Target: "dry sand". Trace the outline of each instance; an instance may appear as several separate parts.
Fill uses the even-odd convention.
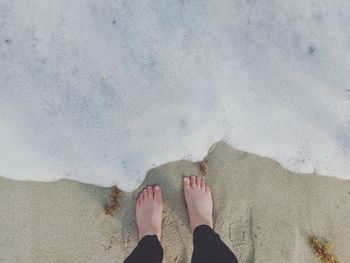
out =
[[[142,185],[132,193],[122,193],[120,197],[120,207],[112,217],[104,215],[103,206],[109,203],[110,188],[103,188],[66,180],[49,183],[31,182],[21,182],[0,178],[0,262],[34,262],[39,263],[62,262],[122,262],[137,244],[136,224],[134,213],[136,196],[141,188],[148,184],[159,184],[164,190],[164,206],[162,240],[165,253],[164,262],[190,262],[192,250],[192,241],[182,191],[182,175],[200,175],[198,164],[182,160],[163,165],[149,171]],[[274,262],[278,263],[287,262],[320,262],[313,254],[308,241],[308,237],[310,233],[334,243],[334,253],[341,263],[350,263],[350,181],[346,181],[314,174],[296,174],[283,169],[276,161],[232,149],[222,142],[213,146],[207,157],[208,161],[208,173],[204,178],[213,189],[215,214],[214,227],[224,241],[234,252],[241,262]]]

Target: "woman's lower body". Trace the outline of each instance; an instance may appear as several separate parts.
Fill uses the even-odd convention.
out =
[[[216,262],[225,263],[236,263],[238,262],[232,251],[224,244],[219,235],[214,232],[214,230],[207,225],[200,225],[195,228],[193,234],[193,251],[191,263],[212,263]],[[156,235],[147,235],[140,240],[137,246],[124,262],[125,263],[140,263],[144,262],[161,263],[163,259],[163,249]]]
[[[213,202],[211,190],[201,178],[197,176],[192,176],[184,178],[184,195],[190,222],[191,231],[193,235],[193,246],[192,263],[211,263],[215,262],[226,263],[237,263],[238,261],[232,251],[226,246],[217,233],[213,229]],[[163,205],[161,189],[159,186],[147,186],[140,194],[136,202],[136,219],[138,227],[138,233],[139,241],[137,246],[123,263],[161,263],[163,259],[163,249],[160,242],[161,232],[161,224]]]

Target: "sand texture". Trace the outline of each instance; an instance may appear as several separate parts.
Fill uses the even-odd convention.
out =
[[[190,262],[192,251],[192,237],[190,231],[183,197],[182,176],[194,174],[201,176],[198,163],[180,160],[157,167],[149,171],[142,185],[135,192],[121,194],[119,199],[120,207],[112,217],[104,214],[103,206],[108,205],[111,192],[110,188],[103,188],[67,180],[60,180],[52,183],[30,182],[22,182],[0,178],[0,263],[25,262],[47,263],[82,262],[122,262],[137,244],[137,235],[134,211],[137,194],[145,185],[158,183],[163,189],[164,209],[162,227],[162,242],[165,252],[164,263]],[[350,263],[350,181],[346,181],[314,174],[295,174],[284,169],[276,162],[270,159],[235,150],[222,142],[217,142],[208,153],[208,174],[203,177],[212,188],[214,197],[214,227],[228,246],[233,250],[240,262],[282,263],[287,262],[320,262],[313,254],[308,241],[309,234],[313,234],[323,240],[330,240],[334,245],[333,251],[340,263]]]

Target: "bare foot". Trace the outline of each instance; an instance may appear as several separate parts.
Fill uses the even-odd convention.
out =
[[[188,212],[189,216],[191,229],[192,233],[196,227],[200,225],[205,224],[213,228],[213,201],[210,187],[206,185],[204,180],[197,176],[191,176],[190,178],[185,176],[183,180],[184,184],[184,194]]]
[[[143,190],[140,194],[136,202],[136,218],[138,229],[138,237],[140,241],[145,235],[157,235],[159,242],[161,237],[161,225],[163,205],[161,189],[159,186],[149,186]]]

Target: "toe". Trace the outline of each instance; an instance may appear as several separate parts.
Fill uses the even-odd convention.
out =
[[[147,189],[146,187],[143,191],[144,200],[148,199],[148,194]]]
[[[205,188],[208,193],[211,193],[211,188],[207,185],[206,184]]]
[[[141,196],[142,195],[139,195],[136,201],[136,205],[140,205],[141,203],[141,199],[142,201]]]
[[[199,187],[201,186],[201,179],[198,175],[196,178],[196,186]]]
[[[153,187],[152,186],[148,186],[147,189],[148,198],[151,198],[149,199],[153,198],[154,194],[153,193]]]
[[[201,183],[201,188],[204,189],[205,189],[206,185],[204,180],[202,178]]]
[[[138,197],[140,203],[141,205],[141,203],[144,199],[144,195],[142,191],[139,195],[139,199]]]
[[[195,187],[196,185],[196,178],[195,177],[197,176],[191,176],[191,187]]]
[[[184,185],[185,187],[189,187],[190,185],[190,179],[188,177],[184,177],[183,179]]]
[[[161,189],[157,184],[154,188],[154,197],[157,201],[158,200],[162,201],[162,196]]]

